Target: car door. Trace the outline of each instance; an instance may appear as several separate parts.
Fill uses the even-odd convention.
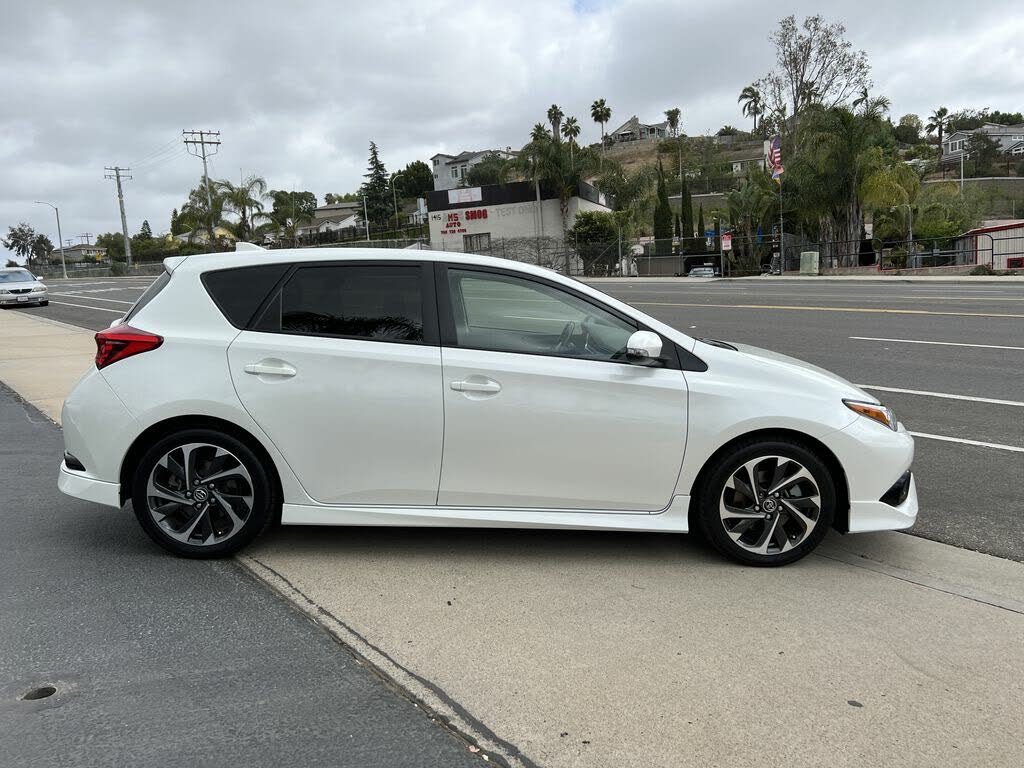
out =
[[[310,496],[319,503],[332,504],[435,505],[438,486],[443,430],[441,367],[431,265],[413,262],[365,263],[300,264],[283,281],[249,329],[242,331],[227,351],[232,378],[241,403],[279,449]]]
[[[638,327],[637,323],[581,294],[550,281],[520,273],[457,265],[437,266],[445,403],[444,450],[438,504],[443,505],[591,510],[658,511],[669,505],[679,473],[686,437],[688,390],[672,344],[665,339],[665,362],[654,367],[629,364],[624,357],[626,341]]]

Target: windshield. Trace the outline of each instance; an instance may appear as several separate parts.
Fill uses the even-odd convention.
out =
[[[25,282],[33,282],[35,279],[29,272],[20,270],[19,271],[5,272],[0,272],[0,283]]]

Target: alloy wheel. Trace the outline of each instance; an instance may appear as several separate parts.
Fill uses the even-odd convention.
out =
[[[149,475],[146,490],[148,513],[164,533],[178,542],[195,546],[207,546],[223,542],[239,533],[252,513],[254,498],[252,477],[241,460],[228,450],[212,444],[193,442],[175,447],[164,454],[154,465]]]
[[[721,520],[726,532],[733,542],[749,552],[760,555],[775,555],[787,552],[800,545],[814,530],[821,514],[821,501],[819,488],[811,473],[801,463],[790,458],[776,455],[766,455],[747,461],[732,472],[721,493],[719,508]]]

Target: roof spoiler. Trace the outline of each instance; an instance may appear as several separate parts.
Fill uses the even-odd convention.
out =
[[[173,273],[174,270],[189,257],[187,256],[175,256],[166,258],[162,261],[165,270],[169,273]]]
[[[248,251],[265,251],[266,249],[256,244],[248,242],[238,241],[235,244],[235,252]]]

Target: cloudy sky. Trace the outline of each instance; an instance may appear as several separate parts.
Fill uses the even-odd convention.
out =
[[[551,102],[580,119],[585,140],[600,135],[589,115],[589,103],[602,96],[613,109],[613,125],[633,114],[654,122],[667,107],[680,106],[688,135],[716,131],[723,123],[745,124],[735,100],[740,89],[772,67],[773,55],[766,36],[782,15],[820,13],[847,26],[849,40],[868,54],[876,91],[891,97],[894,116],[912,112],[925,116],[936,106],[1021,110],[1024,91],[1024,16],[1017,0],[988,0],[968,4],[950,0],[861,0],[855,4],[797,0],[784,4],[736,0],[568,0],[353,2],[348,0],[219,2],[0,0],[5,35],[0,54],[4,98],[0,99],[0,230],[24,220],[58,242],[51,209],[32,203],[44,199],[60,205],[64,239],[121,229],[113,181],[104,180],[104,166],[132,167],[133,178],[125,184],[129,232],[134,234],[146,218],[156,233],[168,230],[170,214],[201,176],[201,161],[184,153],[182,129],[219,129],[223,143],[210,171],[215,178],[260,173],[272,188],[312,190],[316,195],[356,190],[365,170],[368,141],[376,141],[389,170],[443,151],[522,145]]]

